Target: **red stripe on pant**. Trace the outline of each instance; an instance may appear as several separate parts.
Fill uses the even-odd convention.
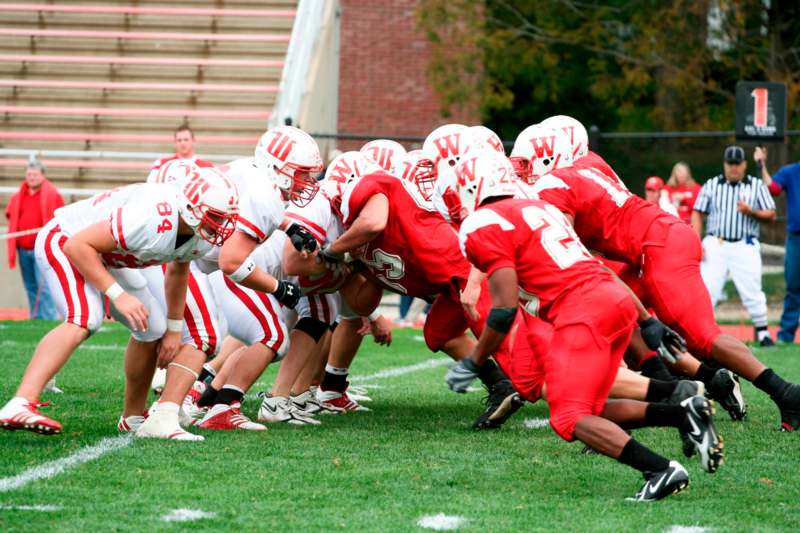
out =
[[[194,274],[189,273],[188,282],[188,287],[200,312],[202,321],[207,335],[207,347],[206,354],[211,355],[216,351],[217,337],[207,304],[201,291]],[[200,336],[196,326],[196,323],[187,306],[185,312],[185,317],[189,330],[199,349],[202,351],[203,340]]]
[[[261,342],[277,353],[283,341],[283,335],[278,324],[278,332],[279,342],[272,343],[272,345],[267,344],[270,339],[269,331],[271,331],[270,326],[266,318],[255,302],[251,299],[249,295],[233,282],[225,276],[225,282],[227,287],[247,308],[258,321],[265,334]],[[270,309],[269,304],[266,309]]]
[[[262,302],[264,306],[273,318],[273,321],[276,326],[277,340],[271,348],[277,353],[284,341],[284,337],[283,332],[280,326],[281,322],[272,306],[272,304],[267,295],[261,292],[256,292],[257,296]]]

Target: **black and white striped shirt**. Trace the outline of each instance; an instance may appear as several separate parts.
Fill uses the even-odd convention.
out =
[[[775,204],[768,189],[761,179],[748,175],[739,183],[729,183],[722,174],[708,180],[703,186],[694,205],[694,210],[708,214],[706,233],[728,240],[739,240],[747,238],[759,238],[759,223],[755,217],[738,212],[737,204],[739,199],[744,200],[753,210],[764,210],[775,209]]]

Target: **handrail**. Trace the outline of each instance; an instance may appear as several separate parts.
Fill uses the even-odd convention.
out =
[[[127,108],[79,107],[24,106],[18,106],[0,105],[0,113],[35,115],[67,115],[108,116],[189,117],[224,118],[229,119],[252,119],[256,120],[269,119],[271,112],[235,110],[180,109]]]
[[[27,11],[48,12],[91,13],[125,14],[138,15],[172,15],[195,16],[232,16],[255,17],[292,17],[296,14],[294,10],[256,9],[210,8],[199,8],[148,6],[106,6],[84,5],[62,5],[15,3],[0,4],[0,11],[8,11],[23,12]]]
[[[23,54],[0,54],[0,61],[17,61],[31,63],[67,63],[90,64],[133,65],[167,65],[174,66],[178,65],[195,66],[230,66],[253,67],[283,67],[285,61],[281,60],[235,59],[201,58],[139,57],[117,56],[80,56]]]
[[[252,85],[230,84],[198,83],[173,83],[127,82],[109,82],[62,80],[0,79],[0,86],[34,88],[70,88],[116,90],[156,90],[179,91],[201,91],[216,92],[221,91],[245,93],[277,93],[278,87],[274,85]]]
[[[19,29],[15,28],[0,28],[0,36],[45,37],[67,37],[132,40],[211,41],[275,42],[289,42],[289,35],[265,34],[205,33],[165,32],[142,32],[132,31],[128,32],[114,31],[72,30],[57,30],[26,28]]]
[[[174,140],[172,134],[113,134],[91,133],[57,132],[4,131],[0,131],[0,140],[68,141],[97,142],[129,142],[142,143],[140,142],[171,144]],[[198,135],[197,144],[221,144],[254,146],[260,138],[256,136]]]

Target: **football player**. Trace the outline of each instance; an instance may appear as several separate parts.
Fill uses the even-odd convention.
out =
[[[654,320],[613,277],[583,246],[562,213],[542,201],[515,199],[514,169],[506,158],[493,151],[486,151],[477,157],[462,160],[456,169],[458,191],[464,208],[471,213],[462,224],[459,236],[461,247],[470,262],[488,275],[493,307],[474,351],[459,366],[477,366],[503,342],[521,310],[522,317],[537,316],[553,325],[553,337],[543,366],[551,426],[565,440],[579,439],[593,449],[643,472],[645,483],[633,499],[640,501],[657,500],[678,492],[688,485],[688,474],[682,465],[657,454],[630,437],[623,429],[647,426],[669,426],[678,428],[691,439],[700,454],[703,467],[711,473],[717,469],[722,459],[722,446],[713,424],[711,403],[702,396],[693,396],[676,405],[655,404],[630,400],[606,400],[636,323],[651,324]],[[663,341],[667,343],[670,331],[662,326]]]
[[[47,334],[39,343],[15,396],[0,411],[0,425],[8,429],[23,429],[45,434],[61,433],[60,423],[38,412],[40,391],[83,341],[100,327],[104,314],[103,295],[110,299],[112,315],[131,330],[132,337],[126,353],[126,361],[141,361],[141,366],[134,370],[126,367],[126,404],[138,397],[143,383],[145,394],[152,375],[154,355],[158,342],[158,366],[181,365],[173,361],[180,346],[190,261],[223,244],[232,234],[238,211],[239,196],[235,184],[215,169],[202,168],[186,180],[181,193],[167,184],[138,184],[115,189],[57,210],[54,217],[37,236],[36,255],[39,266],[45,274],[65,321]],[[167,264],[165,273],[166,317],[139,275],[132,276],[127,269]],[[175,414],[180,406],[173,404]]]

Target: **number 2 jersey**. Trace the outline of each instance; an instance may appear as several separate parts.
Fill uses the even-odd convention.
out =
[[[658,206],[633,195],[607,164],[596,153],[577,160],[573,166],[557,170],[540,178],[532,187],[540,199],[555,206],[561,211],[573,218],[573,225],[582,242],[590,249],[603,253],[607,258],[639,266],[644,246],[650,244],[660,244],[658,237],[648,237],[648,231],[654,223],[673,224],[681,221],[661,210]]]
[[[579,286],[607,281],[614,282],[612,275],[586,250],[561,212],[543,201],[528,199],[507,199],[494,202],[478,209],[464,220],[460,229],[459,237],[464,255],[476,267],[490,276],[500,268],[513,268],[517,273],[520,299],[526,311],[552,323],[557,313],[558,302],[563,295]],[[580,316],[568,317],[580,322]]]
[[[347,188],[342,204],[342,211],[345,226],[349,227],[358,216],[371,197],[381,194],[387,197],[389,206],[389,214],[386,227],[377,237],[367,244],[363,259],[371,271],[385,286],[397,292],[423,298],[429,298],[454,288],[469,276],[470,266],[459,250],[457,234],[451,225],[430,207],[424,207],[407,188],[414,185],[382,172],[377,172],[363,177]]]
[[[174,261],[189,262],[208,253],[213,246],[198,236],[193,235],[176,248],[179,215],[178,208],[178,192],[170,185],[141,183],[118,188],[61,208],[55,211],[54,217],[64,234],[71,236],[98,222],[110,221],[111,233],[117,245],[115,252],[101,254],[102,260],[108,267],[121,268],[140,268]]]

